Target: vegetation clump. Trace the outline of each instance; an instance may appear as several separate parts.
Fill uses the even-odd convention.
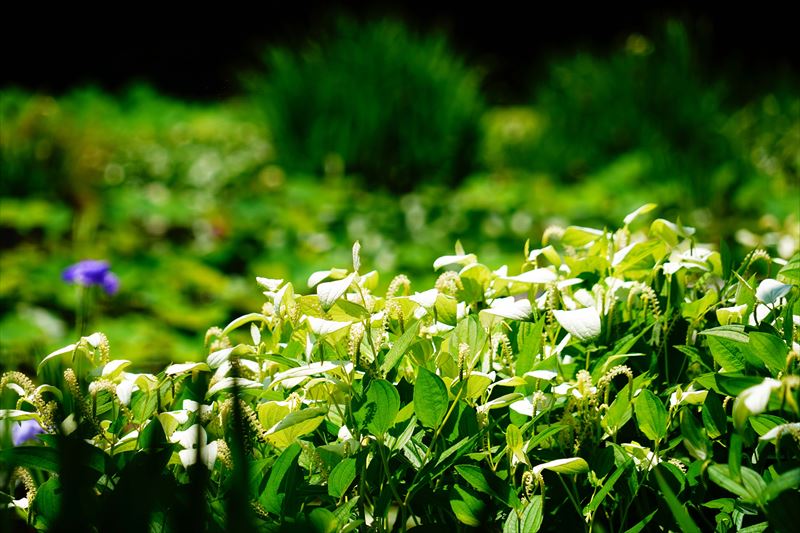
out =
[[[798,518],[800,393],[800,255],[784,261],[757,250],[736,266],[727,253],[699,242],[694,228],[662,219],[642,223],[655,206],[649,203],[627,216],[617,231],[576,226],[550,230],[543,248],[525,250],[521,273],[489,268],[461,247],[433,262],[440,275],[433,289],[419,290],[406,276],[394,278],[384,294],[377,272],[362,268],[359,243],[353,247],[352,266],[317,272],[309,278],[310,295],[281,279],[256,278],[265,298],[262,307],[206,334],[207,355],[202,361],[172,364],[155,374],[134,371],[130,361],[110,358],[113,351],[104,335],[92,334],[45,357],[39,364],[38,386],[21,373],[7,373],[0,382],[4,433],[0,457],[6,520],[23,519],[37,529],[193,530],[335,531],[412,529],[433,524],[460,531],[473,527],[502,531],[577,530],[790,531]],[[22,445],[13,426],[31,419],[41,426]]]

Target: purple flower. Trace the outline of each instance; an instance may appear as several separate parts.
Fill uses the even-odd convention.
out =
[[[37,435],[43,433],[43,429],[37,421],[33,419],[29,419],[20,422],[14,423],[11,428],[12,434],[12,441],[14,446],[18,446],[32,439]]]
[[[107,261],[99,260],[84,260],[65,269],[62,275],[64,281],[84,286],[95,285],[101,286],[107,294],[112,294],[116,293],[119,287],[119,280],[117,276],[110,271],[110,266]]]

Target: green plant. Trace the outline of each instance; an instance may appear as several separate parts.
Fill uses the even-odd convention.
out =
[[[483,104],[475,73],[466,67],[463,61],[452,53],[443,37],[415,35],[397,22],[386,21],[362,24],[344,20],[338,23],[334,35],[298,53],[285,50],[270,50],[265,57],[266,73],[249,79],[251,99],[265,109],[269,126],[274,135],[279,160],[291,171],[360,174],[369,186],[405,191],[426,180],[455,181],[465,176],[473,162]]]
[[[359,243],[353,247],[352,267],[317,271],[308,281],[314,292],[306,296],[282,279],[256,279],[266,298],[261,309],[206,333],[206,361],[173,364],[157,374],[131,372],[130,361],[111,360],[107,338],[95,333],[45,357],[39,364],[40,387],[18,372],[5,373],[0,384],[4,423],[34,419],[46,430],[39,444],[10,447],[6,436],[0,462],[9,473],[4,494],[16,514],[38,528],[192,529],[227,530],[256,527],[268,531],[402,530],[431,523],[462,530],[475,527],[531,532],[541,529],[606,530],[792,530],[800,481],[798,316],[800,309],[800,255],[784,262],[756,249],[737,267],[727,254],[696,242],[695,229],[661,219],[642,221],[655,206],[649,203],[625,217],[623,228],[613,231],[574,226],[548,229],[539,249],[525,249],[522,273],[490,269],[461,247],[433,262],[441,272],[434,287],[419,293],[404,275],[393,278],[385,295],[378,293],[378,272],[362,269]]]

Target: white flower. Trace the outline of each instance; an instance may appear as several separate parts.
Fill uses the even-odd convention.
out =
[[[207,466],[209,470],[213,469],[217,457],[218,447],[218,440],[207,444],[207,434],[204,428],[200,424],[196,424],[183,431],[175,431],[170,438],[171,442],[180,444],[184,449],[179,452],[179,457],[185,469],[196,463],[198,454],[198,447],[201,461]]]
[[[750,387],[741,392],[734,402],[732,411],[734,424],[737,429],[741,429],[749,416],[756,415],[761,413],[766,410],[772,391],[780,388],[783,384],[775,379],[767,378],[760,383]]]
[[[786,424],[781,424],[774,427],[766,433],[760,437],[760,440],[773,440],[780,437],[783,433],[800,432],[800,423],[788,423]]]

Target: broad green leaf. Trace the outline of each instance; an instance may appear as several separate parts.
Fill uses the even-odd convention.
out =
[[[6,464],[9,466],[18,466],[26,468],[34,468],[57,474],[59,471],[59,458],[57,450],[53,448],[41,446],[19,446],[0,451],[0,464]],[[9,468],[9,473],[13,468]]]
[[[773,479],[766,487],[762,495],[762,501],[768,502],[777,497],[784,491],[793,489],[796,490],[800,487],[800,468],[795,468],[784,473]]]
[[[273,466],[269,474],[269,478],[261,497],[260,502],[267,511],[280,516],[282,513],[283,501],[286,493],[287,475],[292,468],[297,468],[297,460],[301,451],[300,445],[296,443],[291,443],[281,454]]]
[[[647,389],[644,389],[634,401],[635,412],[639,429],[651,440],[655,442],[662,440],[666,434],[667,430],[667,412],[663,404],[656,395]]]
[[[381,366],[381,372],[385,375],[397,365],[413,343],[418,340],[418,334],[421,323],[422,322],[418,321],[406,329],[406,330],[392,345],[389,351],[386,355]]]
[[[796,253],[780,270],[777,275],[778,281],[789,284],[792,284],[800,286],[800,253]]]
[[[56,474],[60,472],[59,454],[55,448],[48,446],[18,446],[0,451],[0,463],[5,463],[9,465],[41,469]],[[106,455],[99,449],[80,440],[76,445],[80,451],[84,466],[101,474],[105,474],[105,461]]]
[[[309,525],[311,526],[314,533],[335,533],[339,528],[339,522],[336,516],[329,510],[321,507],[318,507],[310,512],[308,516]]]
[[[570,458],[567,458],[555,460],[540,464],[533,467],[534,473],[539,473],[543,470],[549,470],[558,473],[572,475],[587,472],[589,469],[588,463],[584,459],[577,457]]]
[[[458,485],[454,485],[450,495],[450,505],[458,520],[469,526],[476,527],[483,525],[487,517],[484,516],[486,505],[480,498]]]
[[[651,223],[650,234],[658,237],[671,246],[676,246],[680,239],[684,239],[689,237],[695,233],[695,229],[678,224],[660,218]]]
[[[318,294],[320,304],[324,310],[330,309],[337,300],[346,293],[353,281],[355,274],[351,274],[340,280],[321,283],[317,286],[317,296]]]
[[[705,460],[709,454],[710,444],[697,423],[693,415],[689,409],[683,409],[680,414],[680,427],[684,445],[692,456],[700,460]]]
[[[400,397],[394,385],[385,380],[380,379],[371,382],[366,394],[367,402],[366,406],[370,413],[370,417],[367,423],[367,427],[372,434],[380,438],[393,424],[399,410],[400,404]],[[371,405],[375,406],[373,412]]]
[[[614,268],[614,273],[617,277],[635,267],[638,270],[652,266],[654,262],[652,258],[653,253],[663,245],[659,242],[654,240],[650,240],[632,244],[620,250],[613,255],[612,264]]]
[[[709,336],[707,340],[709,349],[716,363],[721,367],[719,371],[726,372],[743,372],[745,369],[745,360],[741,352],[741,344],[730,340],[724,337],[719,337]]]
[[[371,315],[367,309],[360,304],[344,299],[339,299],[329,313],[332,319],[344,322],[351,320],[360,320],[369,319]],[[345,314],[337,316],[334,312],[338,310],[339,308]]]
[[[466,390],[463,394],[462,398],[467,399],[472,399],[479,398],[487,389],[492,383],[492,379],[489,375],[476,371],[472,371],[469,375],[466,380],[462,381],[457,380],[451,387],[453,394],[458,394],[462,387],[466,386]],[[522,384],[525,384],[524,379]]]
[[[438,428],[445,416],[448,406],[448,395],[446,387],[444,383],[440,377],[423,367],[420,367],[414,388],[413,398],[417,417],[423,425],[432,428]]]
[[[600,317],[596,309],[590,307],[570,311],[554,310],[553,312],[556,319],[562,327],[570,333],[575,338],[581,341],[589,341],[599,336],[601,332],[601,322]]]
[[[764,362],[767,367],[775,375],[785,367],[786,363],[786,356],[789,350],[788,346],[779,338],[771,334],[759,332],[750,332],[749,337],[750,341],[746,349],[754,356]]]
[[[561,238],[561,241],[564,245],[579,248],[588,245],[592,243],[604,235],[603,231],[592,228],[576,226],[568,226],[565,230]]]
[[[457,325],[457,301],[455,298],[440,293],[437,295],[434,307],[437,321],[453,326]]]
[[[271,444],[281,449],[286,448],[296,441],[299,437],[312,432],[322,423],[327,410],[322,408],[308,408],[289,414],[277,424],[268,430],[264,435]]]
[[[493,497],[502,502],[508,506],[513,507],[518,500],[512,488],[508,483],[489,470],[485,470],[475,465],[467,464],[455,465],[455,470],[464,478],[471,487],[480,492]]]
[[[682,316],[691,320],[696,321],[702,318],[706,313],[718,300],[718,293],[714,290],[710,290],[701,298],[691,302],[682,304]]]
[[[700,332],[700,335],[717,337],[720,338],[725,338],[740,343],[746,343],[750,340],[743,325],[728,325],[708,329]]]
[[[355,480],[356,474],[356,459],[352,458],[345,458],[334,467],[331,471],[328,478],[328,494],[335,498],[342,498],[351,484]]]
[[[702,413],[703,424],[709,437],[714,440],[727,432],[727,416],[723,407],[722,402],[716,393],[711,392],[707,395],[703,406]]]
[[[602,419],[601,423],[606,430],[610,435],[614,435],[631,419],[633,404],[631,400],[631,388],[629,384],[626,384],[615,397]]]
[[[540,529],[543,518],[543,508],[542,495],[532,496],[521,512],[516,510],[512,509],[503,527],[503,533],[535,533]]]
[[[741,497],[745,502],[752,503],[758,502],[761,495],[766,485],[758,474],[754,471],[745,467],[741,467],[742,483],[737,481],[727,465],[713,464],[707,470],[710,479],[715,483],[725,489]]]
[[[492,491],[488,481],[484,473],[481,468],[475,465],[456,465],[455,469],[472,487],[481,492],[491,495]]]

